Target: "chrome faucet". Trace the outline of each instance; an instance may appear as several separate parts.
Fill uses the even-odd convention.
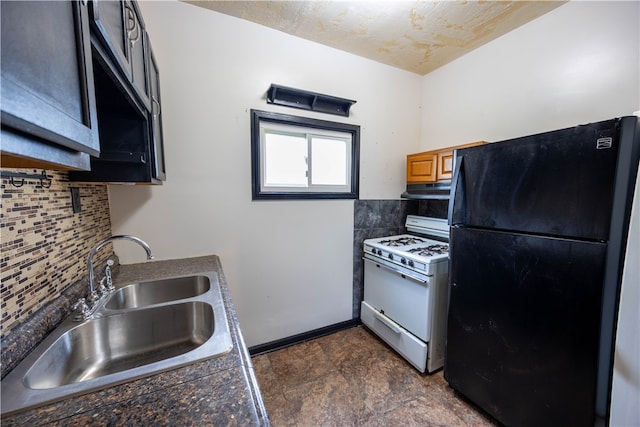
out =
[[[129,240],[137,243],[145,249],[147,255],[147,259],[150,260],[154,258],[151,249],[147,243],[137,237],[128,235],[115,235],[104,239],[95,244],[89,253],[87,266],[89,277],[89,300],[92,302],[97,299],[97,293],[95,289],[95,275],[93,265],[93,258],[99,249],[100,249],[111,241],[120,239]]]

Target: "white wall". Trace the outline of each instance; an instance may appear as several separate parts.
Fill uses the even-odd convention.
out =
[[[167,173],[167,182],[161,187],[109,187],[113,232],[137,235],[150,243],[158,260],[210,254],[220,255],[248,346],[252,346],[351,319],[352,311],[352,277],[353,201],[251,201],[250,132],[249,110],[254,108],[361,125],[360,197],[364,199],[397,199],[404,189],[405,155],[419,149],[421,77],[272,30],[252,23],[179,2],[139,2],[160,70]],[[265,93],[272,83],[358,100],[347,118],[266,105]],[[116,243],[116,250],[123,263],[139,262],[144,258],[137,247]]]
[[[631,114],[640,109],[640,2],[587,2],[573,1],[429,74],[423,78],[423,106],[421,148],[425,150],[479,140],[496,141]],[[638,326],[639,286],[637,269],[640,244],[636,235],[628,254],[629,258],[628,269],[623,286],[623,303],[620,308],[618,337],[616,348],[611,426],[640,426],[638,403],[640,398]],[[637,205],[635,217],[637,231]]]
[[[639,2],[598,1],[594,2],[572,1],[425,76],[423,80],[423,106],[421,147],[425,150],[480,140],[497,141],[631,114],[640,108],[640,89]]]

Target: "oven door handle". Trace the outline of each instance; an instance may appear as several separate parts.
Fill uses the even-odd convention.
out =
[[[399,335],[402,331],[401,327],[397,324],[382,314],[377,311],[372,312],[377,320],[378,320],[386,326],[393,332]]]
[[[407,271],[401,271],[395,268],[391,265],[388,265],[386,260],[372,259],[365,256],[368,254],[365,254],[364,260],[372,262],[375,266],[379,268],[383,268],[399,275],[404,278],[409,278],[418,282],[424,285],[428,283],[427,279],[420,277]]]

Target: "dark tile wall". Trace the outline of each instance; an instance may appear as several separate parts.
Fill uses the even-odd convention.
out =
[[[418,206],[418,215],[423,216],[439,218],[447,218],[448,210],[448,206],[449,200],[420,200]]]

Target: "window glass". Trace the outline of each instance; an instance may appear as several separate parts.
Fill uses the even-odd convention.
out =
[[[332,185],[343,186],[347,185],[348,174],[347,151],[347,141],[336,139],[331,139],[320,137],[311,137],[311,157],[312,161],[311,170],[311,182],[315,185]]]
[[[305,135],[290,135],[266,131],[265,134],[265,145],[264,149],[265,165],[265,173],[264,187],[285,186],[306,187],[308,179],[307,176],[307,143]]]

